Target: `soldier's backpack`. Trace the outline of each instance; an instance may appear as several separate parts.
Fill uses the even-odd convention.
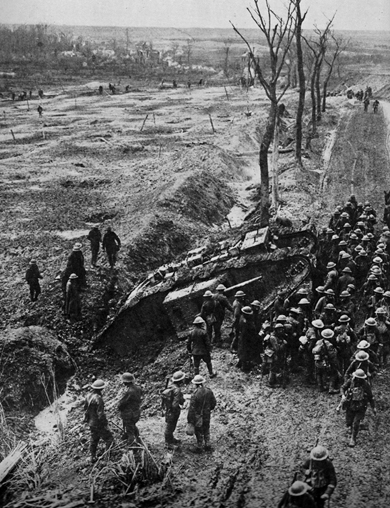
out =
[[[161,397],[162,408],[163,410],[168,412],[172,410],[172,407],[174,395],[174,387],[169,387],[171,388],[167,388],[162,392]]]
[[[350,400],[354,402],[362,402],[364,399],[364,390],[362,386],[353,386],[355,387],[351,388],[351,398]]]

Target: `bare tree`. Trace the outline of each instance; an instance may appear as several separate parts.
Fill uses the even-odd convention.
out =
[[[251,63],[260,82],[270,102],[270,108],[266,126],[260,146],[259,159],[261,181],[260,226],[267,226],[269,222],[269,209],[270,205],[269,188],[268,151],[274,136],[275,126],[277,124],[278,104],[288,88],[288,84],[282,91],[278,92],[277,82],[285,63],[286,56],[295,35],[295,5],[291,0],[288,4],[285,21],[277,14],[273,10],[270,5],[270,0],[264,0],[265,6],[265,12],[263,16],[258,0],[254,0],[254,9],[247,9],[252,19],[265,37],[269,52],[270,75],[265,74],[264,67],[259,58],[256,58],[249,43],[237,28],[231,23],[234,30],[247,46]]]
[[[334,15],[328,22],[327,26],[322,30],[316,27],[315,32],[317,39],[308,40],[307,38],[303,37],[311,53],[311,57],[310,87],[310,91],[312,106],[311,131],[308,133],[306,147],[310,148],[311,144],[311,140],[317,136],[317,123],[321,118],[321,105],[320,78],[321,70],[327,48],[329,33],[334,17]]]
[[[334,50],[330,58],[326,58],[325,54],[324,60],[327,66],[327,71],[324,78],[323,85],[322,108],[322,112],[326,112],[326,105],[327,87],[331,76],[333,72],[334,66],[340,55],[346,48],[348,46],[348,42],[341,37],[337,39],[332,32],[331,36],[334,43]]]
[[[188,65],[190,65],[193,52],[193,40],[191,39],[187,39],[186,45],[183,45],[182,47],[183,53],[186,59]]]
[[[296,134],[295,157],[298,163],[302,168],[302,123],[304,110],[306,89],[306,80],[304,70],[302,43],[302,26],[306,16],[307,10],[302,16],[301,7],[301,0],[295,0],[296,12],[296,31],[295,35],[296,43],[296,51],[297,65],[299,88],[299,98],[296,119]]]

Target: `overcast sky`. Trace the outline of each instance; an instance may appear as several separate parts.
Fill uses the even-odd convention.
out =
[[[253,4],[253,0],[0,0],[0,23],[28,24],[43,23],[51,24],[113,26],[186,27],[215,27],[221,28],[230,27],[229,20],[240,27],[253,27],[245,8]],[[348,30],[390,30],[390,0],[302,0],[303,7],[310,7],[306,27],[315,24],[320,27],[324,26],[326,18],[337,12],[333,28]],[[281,0],[269,0],[272,6],[276,8]]]

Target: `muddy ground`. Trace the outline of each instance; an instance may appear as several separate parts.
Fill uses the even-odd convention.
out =
[[[123,242],[116,271],[118,275],[117,291],[109,313],[113,315],[140,275],[205,242],[234,232],[258,201],[258,175],[257,153],[261,128],[266,120],[267,103],[262,91],[218,87],[186,89],[134,89],[128,94],[97,96],[95,82],[64,90],[59,88],[43,101],[44,117],[38,119],[37,102],[23,103],[4,102],[0,133],[1,251],[1,326],[44,325],[57,332],[78,362],[79,370],[68,389],[73,405],[62,441],[53,446],[47,436],[32,430],[31,414],[8,413],[8,422],[21,438],[46,444],[31,449],[37,466],[26,475],[17,473],[7,495],[34,497],[53,489],[67,490],[71,499],[89,500],[91,479],[100,471],[86,464],[88,429],[80,427],[81,403],[93,375],[110,381],[106,396],[110,421],[117,440],[120,434],[114,403],[120,385],[119,372],[133,370],[146,392],[140,432],[158,462],[166,462],[170,479],[124,497],[122,488],[109,469],[96,479],[96,506],[228,506],[273,507],[292,479],[293,473],[317,439],[330,449],[340,481],[331,504],[338,507],[388,506],[389,502],[389,441],[387,425],[390,409],[388,370],[378,376],[375,388],[379,409],[377,418],[367,413],[368,430],[362,431],[357,448],[349,450],[342,416],[335,413],[339,397],[325,395],[304,384],[301,375],[294,375],[288,388],[270,390],[256,373],[243,374],[234,367],[236,360],[226,349],[212,352],[218,376],[209,382],[219,401],[212,422],[213,453],[197,457],[188,452],[191,439],[184,435],[185,415],[181,417],[177,432],[183,439],[182,450],[168,455],[163,446],[163,419],[159,414],[159,396],[166,375],[178,368],[190,369],[184,345],[170,340],[160,352],[147,349],[130,358],[119,358],[109,351],[88,352],[89,341],[101,324],[97,309],[101,307],[105,287],[112,274],[102,254],[97,271],[88,269],[88,289],[83,295],[83,321],[73,326],[63,320],[61,286],[56,277],[65,264],[74,241],[81,241],[88,260],[89,252],[86,236],[92,224],[112,225]],[[359,201],[370,200],[379,211],[383,206],[383,191],[390,188],[388,131],[389,109],[385,78],[368,76],[356,86],[372,83],[375,91],[383,91],[380,114],[364,114],[360,104],[343,96],[329,98],[329,106],[312,152],[305,155],[305,171],[297,170],[291,152],[280,157],[281,213],[293,219],[295,227],[310,221],[323,226],[334,207],[354,191]],[[41,297],[37,303],[30,303],[24,274],[30,258],[35,257],[44,276]],[[289,90],[284,100],[288,110],[294,115],[297,93]],[[117,456],[125,449],[119,445]]]

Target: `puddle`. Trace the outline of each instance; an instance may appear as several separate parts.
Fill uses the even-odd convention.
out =
[[[83,237],[88,235],[89,231],[88,229],[81,229],[77,230],[73,230],[57,231],[52,232],[64,239],[74,239]]]
[[[75,396],[66,392],[49,406],[43,410],[34,418],[34,422],[37,429],[48,437],[55,439],[60,439],[60,430],[66,426],[67,422],[67,416],[72,408],[78,405],[78,402]]]

